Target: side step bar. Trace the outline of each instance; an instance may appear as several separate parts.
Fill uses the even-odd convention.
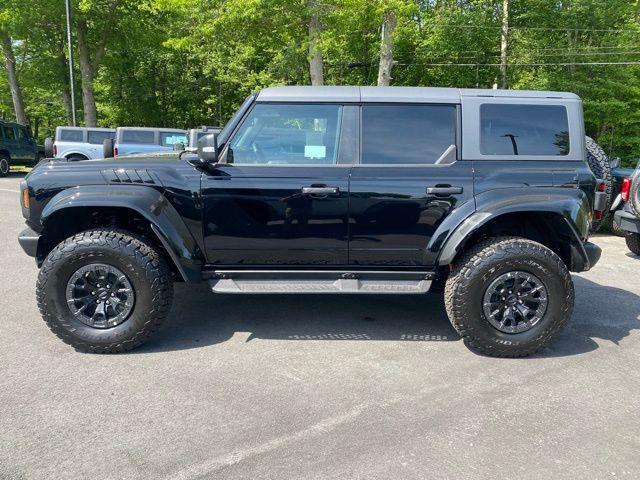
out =
[[[213,293],[270,294],[291,294],[295,293],[324,294],[422,294],[428,292],[434,276],[434,272],[343,271],[309,271],[223,270],[219,270],[214,273],[214,278],[209,281]]]

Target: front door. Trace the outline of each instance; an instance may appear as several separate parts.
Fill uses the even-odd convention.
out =
[[[456,105],[369,104],[363,106],[361,112],[362,138],[360,163],[353,168],[351,178],[350,221],[350,263],[360,266],[397,267],[415,267],[432,266],[437,256],[426,248],[434,233],[448,214],[466,202],[473,201],[473,163],[459,160],[457,155],[459,110]]]
[[[204,236],[208,263],[218,265],[262,267],[308,265],[346,265],[348,261],[348,205],[350,164],[340,152],[340,135],[344,106],[329,104],[258,104],[253,107],[222,151],[222,162],[204,174],[202,182]]]

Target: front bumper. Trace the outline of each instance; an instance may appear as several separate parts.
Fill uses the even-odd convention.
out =
[[[632,233],[640,233],[640,219],[632,213],[623,210],[619,210],[614,213],[614,221],[617,226],[626,231]]]
[[[19,242],[26,254],[32,257],[36,257],[38,250],[38,245],[40,238],[40,234],[39,234],[30,228],[26,228],[19,234],[18,239]]]

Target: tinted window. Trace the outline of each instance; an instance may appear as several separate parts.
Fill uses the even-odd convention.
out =
[[[122,133],[122,143],[141,144],[155,144],[155,132],[146,130],[123,130]]]
[[[434,164],[450,146],[456,144],[456,106],[432,105],[417,106],[413,105],[369,105],[362,108],[362,164]]]
[[[528,105],[484,104],[480,108],[481,126],[480,152],[485,155],[567,155],[570,148],[568,122],[566,108],[562,106],[546,105]]]
[[[228,161],[235,163],[268,164],[336,164],[336,158],[341,111],[341,107],[337,105],[275,105],[257,104],[242,124],[231,142]]]
[[[83,131],[81,130],[62,129],[60,132],[60,136],[59,141],[75,142],[83,142]]]
[[[178,132],[161,132],[160,134],[161,144],[164,146],[171,146],[178,143],[186,144],[186,134]]]
[[[13,127],[5,126],[3,127],[4,137],[7,140],[15,140],[15,133]]]
[[[102,145],[104,140],[114,138],[115,134],[113,132],[95,131],[88,131],[88,143]]]
[[[17,128],[18,138],[20,140],[26,140],[29,138],[26,128],[20,127]]]

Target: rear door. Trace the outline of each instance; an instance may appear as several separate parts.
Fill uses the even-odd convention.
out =
[[[19,155],[20,155],[20,159],[27,162],[31,162],[35,161],[36,153],[36,147],[35,142],[29,132],[26,126],[16,126],[15,129]]]
[[[350,264],[360,266],[417,267],[434,265],[437,254],[427,250],[427,246],[441,223],[455,209],[465,203],[473,200],[473,172],[471,163],[459,160],[460,106],[455,104],[363,104],[361,111],[361,144],[360,163],[352,169],[350,209]]]
[[[202,184],[205,246],[209,263],[220,265],[250,266],[343,265],[348,264],[348,226],[349,176],[356,139],[352,130],[345,132],[345,117],[350,116],[349,125],[356,124],[358,106],[347,107],[336,104],[257,103],[246,116],[223,150],[223,162],[203,175]]]
[[[92,159],[103,158],[103,144],[104,140],[115,138],[115,133],[110,131],[99,130],[95,130],[87,129],[87,152]]]

